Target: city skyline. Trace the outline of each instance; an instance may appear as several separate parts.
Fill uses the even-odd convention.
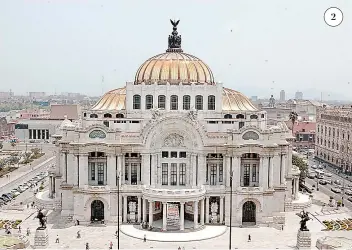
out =
[[[3,55],[0,61],[0,91],[12,91],[19,94],[25,94],[32,91],[44,91],[51,94],[65,92],[78,92],[92,96],[99,96],[112,89],[124,86],[126,81],[133,81],[135,72],[145,60],[156,53],[163,53],[167,47],[167,37],[170,31],[169,19],[179,17],[180,21],[179,30],[183,40],[182,46],[185,52],[193,54],[206,62],[212,70],[216,81],[221,81],[226,86],[242,92],[247,96],[270,97],[271,93],[278,99],[281,88],[285,90],[286,98],[294,97],[295,91],[301,91],[307,99],[320,98],[322,92],[323,99],[350,99],[351,77],[347,66],[352,57],[348,46],[352,41],[350,33],[352,25],[345,20],[339,27],[332,28],[326,25],[323,19],[323,13],[330,5],[330,1],[321,1],[302,5],[275,1],[255,2],[258,8],[252,8],[248,1],[213,3],[208,1],[201,5],[205,17],[222,12],[214,18],[194,18],[194,13],[199,6],[200,1],[180,1],[170,9],[166,3],[158,1],[133,1],[125,2],[101,1],[97,3],[90,1],[79,1],[61,2],[55,0],[46,2],[37,1],[27,2],[5,2],[0,4],[0,21]],[[347,17],[352,8],[350,3],[341,1],[337,4]],[[158,7],[160,14],[152,16],[144,10],[151,6]],[[305,20],[297,19],[299,15],[307,16]],[[129,26],[125,25],[125,20],[129,20]]]

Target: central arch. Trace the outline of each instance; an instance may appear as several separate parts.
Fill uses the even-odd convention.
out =
[[[242,224],[245,225],[255,225],[256,223],[256,204],[252,201],[247,201],[243,204],[242,211]]]
[[[91,204],[91,221],[103,221],[104,219],[104,203],[102,201],[98,200],[93,200]]]

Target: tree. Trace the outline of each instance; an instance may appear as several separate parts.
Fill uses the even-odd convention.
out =
[[[294,125],[298,118],[298,114],[294,111],[291,111],[289,115],[289,118],[292,124],[292,129],[291,127],[292,133],[293,134]]]
[[[300,177],[299,179],[300,183],[304,182],[305,179],[308,173],[308,165],[303,159],[296,155],[292,155],[292,164],[298,167],[300,171]]]

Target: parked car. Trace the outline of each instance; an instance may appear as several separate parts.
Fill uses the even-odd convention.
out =
[[[326,175],[324,176],[328,177],[332,177],[332,174],[328,172],[324,174]]]
[[[346,195],[352,196],[352,190],[348,189],[346,189],[345,192]]]
[[[352,202],[352,197],[349,197],[347,200],[351,202]]]
[[[317,166],[316,165],[312,165],[311,168],[313,169],[317,169]]]
[[[341,193],[341,189],[337,187],[331,187],[331,191],[335,192],[336,193]]]
[[[12,200],[12,196],[8,194],[3,194],[2,197],[7,198],[8,201],[11,201]]]
[[[334,184],[341,185],[341,181],[339,180],[334,180]]]
[[[332,184],[332,180],[330,179],[325,179],[325,181],[328,182],[326,183],[331,185]]]
[[[16,196],[20,195],[20,191],[19,193],[18,191],[14,189],[14,190],[11,191],[11,193],[14,197],[18,197]]]
[[[1,202],[2,200],[5,204],[9,201],[8,200],[1,196],[0,199]]]

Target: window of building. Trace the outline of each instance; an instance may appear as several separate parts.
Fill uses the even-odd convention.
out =
[[[147,109],[152,109],[153,107],[153,96],[151,95],[146,95],[146,101],[145,106],[146,104],[145,109],[149,110]]]
[[[244,164],[243,182],[243,186],[249,186],[250,182],[250,164]]]
[[[219,182],[223,182],[223,165],[221,164],[219,164]]]
[[[158,98],[158,108],[163,109],[165,109],[166,105],[166,99],[165,95],[159,95]]]
[[[171,153],[171,158],[177,158],[177,152],[173,151]]]
[[[239,122],[239,128],[240,130],[243,126],[244,128],[245,123],[243,122]]]
[[[197,95],[195,101],[196,101],[195,104],[197,110],[203,110],[203,96],[199,95]]]
[[[166,163],[162,163],[162,185],[168,185],[168,164]]]
[[[90,114],[90,118],[98,118],[98,115],[96,114]]]
[[[257,182],[257,168],[256,164],[253,164],[252,167],[252,182]]]
[[[226,119],[232,119],[232,115],[230,114],[225,114],[224,117]]]
[[[210,164],[207,164],[206,171],[206,182],[208,182],[208,181],[209,177],[208,179],[209,170],[208,170],[210,166]]]
[[[105,113],[103,117],[106,118],[112,118],[112,115],[109,113]]]
[[[237,116],[236,114],[236,119],[244,119],[245,118],[243,114],[238,114]]]
[[[29,139],[32,139],[32,129],[29,129]]]
[[[124,114],[118,113],[117,115],[116,113],[116,118],[124,118]]]
[[[183,98],[183,110],[190,110],[190,105],[191,97],[188,95],[184,95]]]
[[[186,165],[185,163],[181,163],[179,166],[179,185],[185,185],[186,183],[186,176],[185,178],[186,172]]]
[[[98,171],[98,185],[104,185],[104,163],[99,162],[97,163]]]
[[[109,127],[109,121],[103,121],[103,124],[107,127]]]
[[[180,152],[179,154],[179,158],[186,158],[186,152]]]
[[[216,174],[217,168],[216,170],[217,166],[216,164],[210,164],[210,185],[216,185],[216,178],[217,172]]]
[[[171,163],[171,183],[169,184],[173,185],[177,185],[177,163]]]
[[[90,174],[90,180],[95,181],[95,163],[93,162],[89,162]]]
[[[178,96],[176,95],[172,95],[170,98],[170,110],[178,110]]]
[[[250,119],[258,119],[258,116],[254,114],[252,115],[250,115]]]
[[[131,185],[137,185],[137,179],[138,181],[137,173],[139,165],[139,163],[131,163]]]
[[[162,151],[162,158],[168,158],[169,152],[167,151]]]
[[[129,165],[126,161],[125,168],[125,180],[128,181],[129,180],[128,176],[129,178]]]
[[[85,113],[84,111],[83,116],[86,117],[87,115],[86,111]]]
[[[215,97],[214,95],[210,95],[209,97],[208,95],[208,110],[215,110]]]
[[[141,96],[139,95],[134,95],[133,98],[133,109],[141,109]]]

